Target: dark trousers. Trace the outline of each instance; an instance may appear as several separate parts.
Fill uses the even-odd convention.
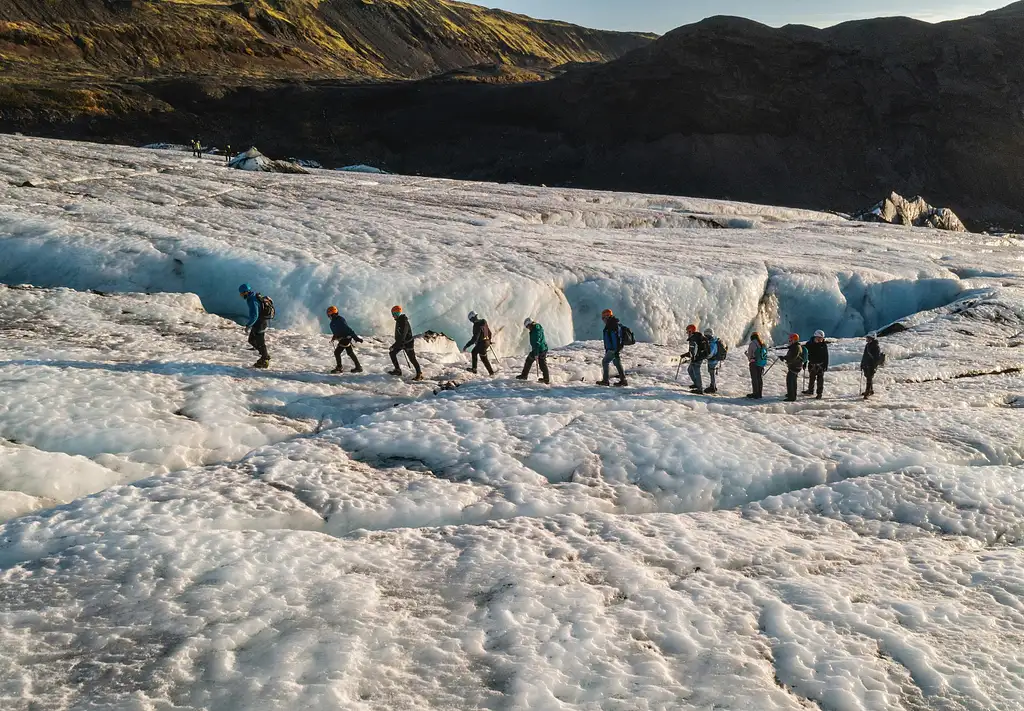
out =
[[[620,355],[618,351],[606,351],[602,364],[603,379],[606,383],[609,379],[609,375],[610,365],[614,364],[617,370],[618,376],[620,380],[625,380],[626,376],[622,365]]]
[[[487,354],[487,350],[486,347],[480,350],[474,349],[471,354],[472,360],[472,370],[476,372],[478,364],[478,360],[483,363],[484,366],[490,375],[494,375],[494,371],[490,363]]]
[[[757,398],[763,398],[763,379],[765,368],[764,366],[759,366],[752,363],[749,367],[751,381],[752,383],[752,394]]]
[[[350,342],[339,341],[334,352],[338,370],[342,368],[341,355],[344,351],[351,359],[355,368],[359,369],[361,367],[354,350]]]
[[[809,394],[813,391],[818,395],[822,395],[824,386],[824,377],[825,369],[823,364],[810,363],[808,367],[809,375],[809,384],[806,392]]]
[[[799,371],[795,371],[791,369],[787,371],[786,381],[787,387],[787,399],[796,401],[797,395],[799,379]]]
[[[550,379],[547,364],[546,362],[547,352],[543,352],[536,356],[531,353],[526,359],[522,373],[520,378],[524,378],[528,376],[536,360],[542,375],[542,379],[546,381]]]
[[[873,394],[873,380],[876,370],[872,368],[873,369],[864,369],[863,372],[866,379],[866,388],[865,392],[868,394]]]
[[[418,376],[421,372],[414,350],[413,346],[405,347],[399,344],[394,344],[389,351],[391,360],[396,371],[401,371],[397,356],[400,352],[404,351],[410,363]]]
[[[259,352],[261,358],[266,360],[270,359],[266,344],[265,336],[267,328],[267,322],[264,320],[258,320],[250,330],[248,339],[248,343]]]

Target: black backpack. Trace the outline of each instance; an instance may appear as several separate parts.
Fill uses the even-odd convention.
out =
[[[636,341],[635,337],[631,329],[624,325],[620,325],[620,339],[622,347],[635,345]]]
[[[727,344],[720,338],[716,339],[718,344],[716,358],[717,361],[723,361],[727,359],[729,350]]]
[[[271,320],[276,317],[276,310],[272,298],[261,294],[257,292],[256,297],[260,305],[260,319]]]

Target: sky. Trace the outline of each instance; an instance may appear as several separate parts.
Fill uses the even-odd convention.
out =
[[[823,27],[854,19],[883,16],[903,15],[934,22],[978,14],[1010,4],[1011,0],[988,2],[978,0],[571,0],[475,0],[480,4],[495,6],[543,19],[560,19],[591,27],[606,29],[650,31],[660,33],[714,15],[733,15],[745,17],[775,26],[797,23]]]

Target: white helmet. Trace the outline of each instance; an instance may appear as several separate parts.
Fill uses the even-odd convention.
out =
[[[468,315],[468,320],[472,322],[477,320],[477,313],[474,311],[470,311]]]
[[[524,321],[524,328],[530,328],[534,323],[532,319],[527,317]]]
[[[706,337],[711,337],[715,336],[713,328],[709,327],[708,327],[703,332]]]
[[[826,337],[824,331],[820,330],[818,330],[814,332],[814,337],[823,339]]]
[[[878,336],[878,335],[876,331],[872,331],[868,333],[866,337],[873,340],[877,340]]]

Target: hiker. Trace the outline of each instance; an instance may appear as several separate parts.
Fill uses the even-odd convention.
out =
[[[198,138],[192,141],[193,155],[198,158],[201,158],[201,142]]]
[[[760,400],[763,396],[763,377],[769,358],[769,350],[759,333],[754,331],[751,336],[746,355],[749,363],[749,369],[752,385],[752,392],[746,398]]]
[[[873,386],[873,378],[879,366],[881,365],[883,358],[876,332],[869,332],[866,337],[866,343],[860,367],[866,379],[866,389],[862,395],[865,400],[874,395]]]
[[[527,380],[531,369],[536,360],[542,376],[538,381],[545,384],[550,384],[550,378],[546,360],[548,349],[543,327],[527,317],[524,321],[524,328],[529,331],[529,339],[531,350],[526,360],[521,374],[517,376],[517,380]]]
[[[717,374],[728,353],[728,348],[719,338],[715,337],[714,330],[710,327],[704,330],[704,335],[708,342],[709,353],[707,362],[707,366],[710,382],[709,387],[704,390],[705,394],[717,394]]]
[[[698,330],[696,325],[690,323],[687,328],[689,351],[680,358],[684,361],[689,359],[688,374],[692,382],[691,392],[695,394],[704,394],[701,371],[703,362],[707,359],[709,352],[709,345],[706,337]]]
[[[475,374],[477,373],[478,360],[483,363],[489,375],[494,375],[494,370],[489,362],[488,353],[491,343],[492,333],[485,319],[480,318],[476,312],[472,311],[468,314],[468,319],[473,325],[473,331],[471,339],[462,350],[467,351],[471,350],[472,364],[468,371]]]
[[[251,347],[259,352],[260,357],[252,367],[258,369],[267,369],[271,360],[266,344],[265,335],[268,328],[268,320],[273,316],[268,313],[262,296],[252,290],[248,284],[244,282],[238,289],[240,296],[246,300],[249,312],[245,329],[248,335],[248,342]]]
[[[816,399],[823,399],[824,375],[829,366],[829,352],[823,331],[819,330],[814,333],[814,337],[805,344],[809,376],[809,383],[807,389],[803,391],[803,395],[811,395],[816,393]]]
[[[227,163],[231,163],[230,162],[232,158],[232,152],[230,144],[226,146],[225,154],[225,158]]]
[[[602,313],[601,317],[604,323],[603,339],[605,354],[602,363],[603,380],[596,382],[600,386],[610,386],[609,375],[610,365],[615,364],[619,380],[615,383],[615,387],[623,387],[629,385],[621,362],[621,352],[623,343],[619,320],[614,315],[610,309],[605,309]]]
[[[422,381],[424,378],[414,350],[414,336],[410,322],[400,306],[396,305],[392,308],[391,312],[395,322],[394,342],[389,352],[394,368],[389,374],[395,376],[402,376],[402,371],[398,361],[398,354],[403,350],[410,364],[415,370],[414,381]]]
[[[354,366],[352,373],[362,373],[363,370],[358,360],[352,345],[353,342],[362,343],[363,339],[357,335],[344,318],[339,313],[338,309],[332,305],[327,310],[327,315],[330,319],[330,327],[333,335],[332,342],[337,343],[334,353],[336,361],[336,368],[330,372],[334,374],[340,374],[344,372],[342,365],[341,356],[343,351],[350,357]]]
[[[780,356],[780,359],[786,363],[788,369],[786,378],[787,390],[785,401],[794,403],[797,399],[799,376],[804,367],[804,349],[800,341],[799,334],[793,333],[789,337],[789,345],[788,350],[785,356]]]

